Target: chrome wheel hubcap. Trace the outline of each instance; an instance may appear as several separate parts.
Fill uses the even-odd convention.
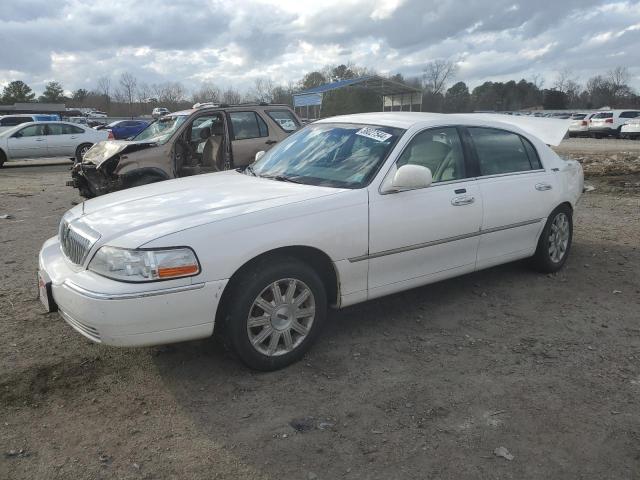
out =
[[[569,219],[565,213],[559,213],[554,219],[551,225],[549,236],[549,247],[548,251],[550,259],[555,263],[560,262],[565,256],[568,246],[570,233],[569,228]]]
[[[249,311],[247,322],[247,333],[252,346],[261,354],[269,356],[275,356],[285,354],[292,351],[302,343],[309,333],[315,317],[315,298],[310,288],[303,282],[296,279],[287,278],[276,281],[264,288],[254,301]]]

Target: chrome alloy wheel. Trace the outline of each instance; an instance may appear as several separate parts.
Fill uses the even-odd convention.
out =
[[[570,226],[568,216],[564,213],[558,213],[552,222],[549,234],[549,247],[548,251],[551,261],[558,264],[565,256],[568,246],[570,234]]]
[[[286,278],[274,282],[266,287],[257,297],[250,308],[247,320],[247,331],[251,345],[261,354],[269,356],[276,356],[289,353],[300,345],[310,332],[315,316],[315,298],[310,288],[303,282],[296,279]]]

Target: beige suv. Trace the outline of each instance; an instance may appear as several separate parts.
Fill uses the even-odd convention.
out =
[[[207,104],[197,108],[168,114],[155,121],[133,139],[122,141],[105,141],[94,145],[72,169],[72,180],[66,184],[79,189],[80,195],[89,198],[118,190],[174,178],[247,166],[253,162],[257,152],[266,150],[300,128],[301,123],[293,111],[286,105],[266,104],[226,105],[214,106]]]

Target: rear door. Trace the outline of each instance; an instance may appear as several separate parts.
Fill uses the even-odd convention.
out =
[[[82,128],[62,123],[47,123],[47,130],[48,150],[50,156],[67,156],[71,157],[75,155],[75,151],[77,147],[82,141],[82,137],[85,133]]]
[[[13,159],[18,158],[31,158],[44,157],[48,156],[47,145],[47,138],[45,134],[45,123],[37,123],[25,127],[14,133],[8,140],[9,157]]]
[[[528,256],[534,253],[540,231],[553,206],[554,198],[552,190],[554,183],[550,173],[543,168],[538,154],[533,145],[526,138],[510,131],[492,128],[478,127],[470,127],[466,129],[478,164],[479,174],[477,181],[483,200],[482,232],[478,249],[477,267],[481,268]]]
[[[254,111],[233,111],[228,113],[230,128],[233,163],[233,167],[239,167],[251,164],[254,160],[257,152],[267,150],[278,141],[269,138],[269,130],[265,121]]]

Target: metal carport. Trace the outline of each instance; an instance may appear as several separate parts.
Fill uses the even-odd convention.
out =
[[[294,109],[299,116],[303,116],[302,112],[306,112],[306,118],[310,119],[310,113],[315,118],[320,118],[322,114],[322,108],[323,94],[334,90],[346,88],[364,88],[381,96],[381,111],[421,111],[422,101],[422,90],[418,88],[409,86],[399,82],[375,75],[361,77],[333,82],[299,92],[293,95]]]

